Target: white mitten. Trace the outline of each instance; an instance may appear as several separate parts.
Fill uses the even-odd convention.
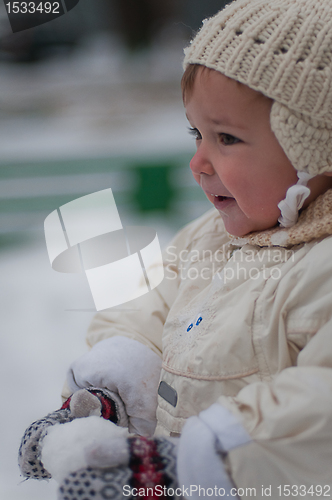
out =
[[[200,491],[197,485],[206,490],[214,490],[216,497],[225,496],[238,499],[235,486],[224,467],[222,456],[232,449],[250,443],[252,439],[237,418],[229,411],[219,404],[214,404],[198,415],[189,418],[183,428],[178,447],[177,468],[179,485],[186,491],[190,491],[190,498],[194,500],[200,500]]]
[[[155,430],[156,422],[157,394],[161,368],[161,360],[158,355],[144,345],[134,340],[124,337],[116,336],[99,342],[87,353],[82,356],[72,364],[68,373],[67,380],[70,389],[75,393],[78,389],[95,387],[108,390],[120,408],[122,403],[129,421],[129,431],[144,436],[151,436]],[[123,418],[119,420],[118,425],[124,425]]]

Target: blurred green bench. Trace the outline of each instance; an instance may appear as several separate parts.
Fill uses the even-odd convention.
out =
[[[174,218],[175,226],[187,221],[185,215],[183,220],[179,217],[188,203],[205,203],[205,196],[192,178],[189,168],[190,155],[185,153],[171,156],[141,157],[137,159],[125,156],[109,158],[64,160],[24,163],[0,164],[0,234],[21,231],[41,222],[53,210],[74,199],[96,191],[111,187],[121,216],[121,212],[140,214],[144,215],[157,213]]]

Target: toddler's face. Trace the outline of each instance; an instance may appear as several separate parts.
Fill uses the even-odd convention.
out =
[[[232,235],[241,236],[253,231],[263,230],[274,226],[277,222],[280,212],[277,205],[285,196],[288,188],[297,182],[297,174],[271,130],[269,117],[272,101],[261,94],[213,70],[200,69],[196,77],[193,90],[185,104],[188,119],[191,125],[191,130],[196,139],[197,152],[189,163],[195,179],[200,184],[206,195],[219,211],[223,219],[227,231]]]

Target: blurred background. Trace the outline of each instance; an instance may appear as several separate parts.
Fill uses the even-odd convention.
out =
[[[69,363],[85,351],[85,333],[93,315],[93,301],[84,275],[59,274],[51,269],[44,240],[43,223],[46,216],[61,205],[79,197],[108,187],[112,188],[123,225],[146,225],[155,228],[163,247],[181,227],[211,207],[190,175],[189,162],[195,148],[194,140],[189,137],[181,99],[180,82],[182,71],[183,50],[204,19],[220,10],[226,2],[221,0],[81,0],[77,6],[65,15],[43,25],[12,34],[3,1],[0,5],[0,192],[1,354],[2,394],[0,464],[0,498],[8,500],[56,500],[56,483],[21,481],[17,464],[17,453],[22,433],[31,422],[60,407],[60,392]]]

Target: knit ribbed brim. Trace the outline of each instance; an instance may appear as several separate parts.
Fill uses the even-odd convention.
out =
[[[271,111],[271,127],[284,151],[295,168],[314,175],[332,170],[332,0],[237,0],[213,17],[203,22],[202,28],[185,51],[184,68],[191,64],[200,64],[219,71],[227,76],[245,84],[271,98],[275,101]]]

